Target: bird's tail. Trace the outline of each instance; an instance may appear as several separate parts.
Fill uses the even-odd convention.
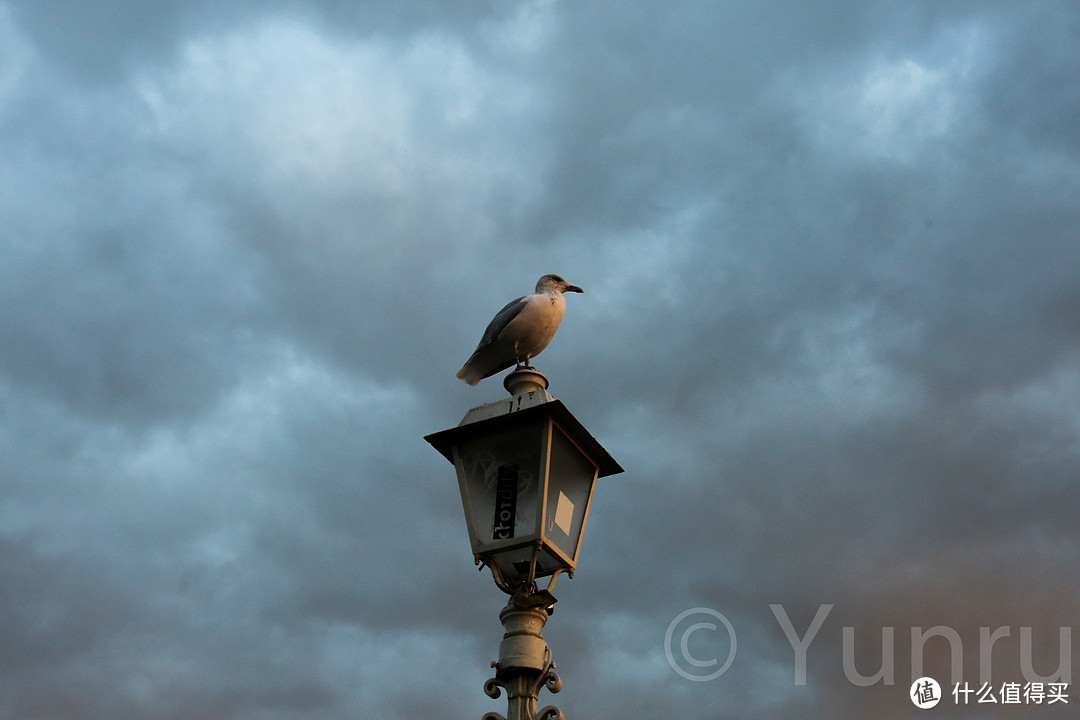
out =
[[[458,372],[456,376],[457,377],[472,386],[476,386],[483,377],[482,373],[474,367],[472,367],[470,363],[466,363]]]

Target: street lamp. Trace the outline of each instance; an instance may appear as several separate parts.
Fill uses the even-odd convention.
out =
[[[562,688],[549,649],[540,632],[557,601],[551,592],[560,573],[573,576],[597,478],[622,472],[621,467],[559,400],[547,393],[548,379],[533,368],[522,368],[505,377],[504,385],[512,397],[470,409],[458,426],[424,437],[455,466],[475,563],[490,568],[496,585],[511,597],[500,617],[506,631],[495,666],[497,675],[485,684],[485,693],[496,699],[505,688],[510,708],[505,720],[531,720],[563,718],[560,710],[550,705],[537,712],[538,691],[543,684],[554,693]],[[550,576],[547,589],[539,590],[535,580]],[[501,715],[487,713],[482,720],[503,720]]]

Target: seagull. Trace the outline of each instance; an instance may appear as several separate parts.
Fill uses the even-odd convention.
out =
[[[539,354],[549,343],[557,330],[565,311],[564,292],[584,293],[582,288],[570,284],[558,275],[546,274],[537,281],[535,293],[514,299],[500,310],[488,325],[476,349],[456,376],[471,386],[513,365],[528,367],[530,358]]]

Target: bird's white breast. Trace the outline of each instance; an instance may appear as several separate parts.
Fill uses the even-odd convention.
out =
[[[518,352],[532,355],[538,353],[550,342],[564,315],[566,305],[565,300],[561,293],[553,293],[536,294],[529,296],[522,310],[507,327],[503,336],[515,344]]]

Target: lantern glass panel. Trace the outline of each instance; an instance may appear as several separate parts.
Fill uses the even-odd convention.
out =
[[[571,563],[575,562],[579,544],[597,471],[596,466],[556,426],[551,430],[550,469],[547,496],[547,505],[544,534],[548,542],[562,552]]]
[[[537,534],[539,489],[542,478],[541,469],[542,431],[546,423],[541,422],[511,429],[462,442],[458,448],[469,495],[466,511],[472,513],[471,524],[476,533],[477,553],[493,546],[509,545]]]

